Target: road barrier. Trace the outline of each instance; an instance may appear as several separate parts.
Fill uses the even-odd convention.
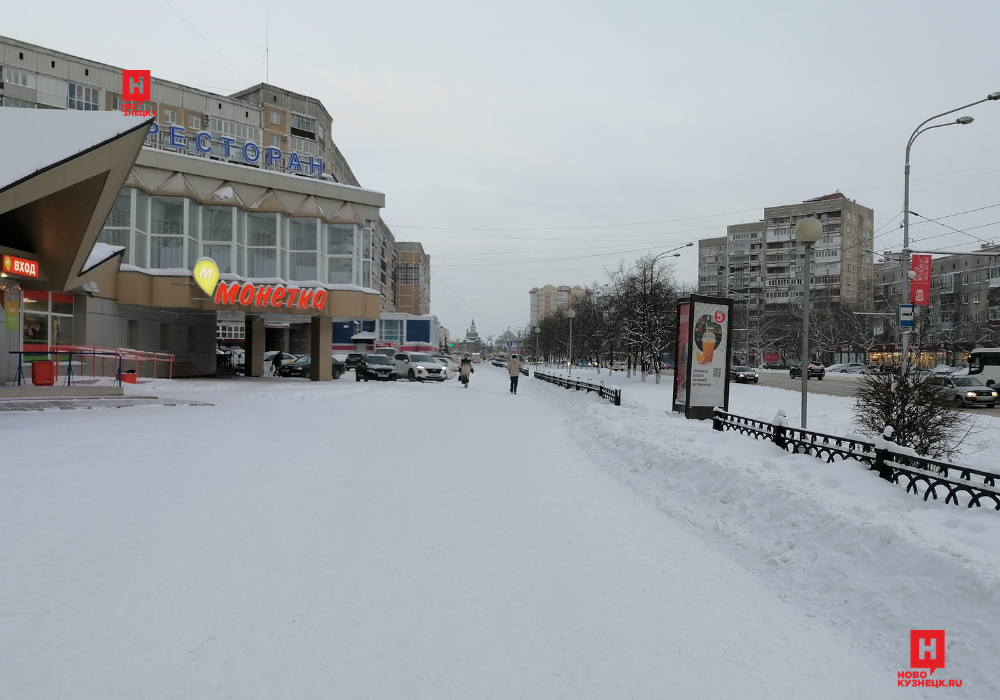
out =
[[[588,392],[596,392],[600,397],[611,401],[617,406],[621,406],[621,389],[608,387],[604,385],[555,374],[540,371],[536,369],[534,373],[534,377],[543,381],[567,388],[568,389],[573,388],[577,390],[584,390]]]
[[[732,414],[716,407],[713,419],[713,428],[720,431],[733,430],[757,439],[769,440],[787,452],[808,454],[830,463],[850,459],[864,463],[882,478],[894,484],[905,484],[907,492],[918,495],[922,492],[925,501],[932,496],[937,501],[939,489],[945,493],[945,504],[963,505],[960,499],[969,507],[981,507],[984,500],[994,502],[994,510],[1000,510],[1000,490],[995,486],[1000,474],[983,471],[915,455],[908,451],[891,449],[892,443],[885,441],[878,444],[855,438],[841,437],[756,420]]]

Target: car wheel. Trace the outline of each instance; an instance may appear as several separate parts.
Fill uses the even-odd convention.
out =
[[[823,377],[825,376],[821,375],[816,378],[820,381],[821,381],[825,378]]]
[[[335,380],[339,379],[342,375],[342,371],[339,369],[335,369],[333,372],[333,379]]]
[[[760,379],[754,379],[754,383],[757,384],[759,380]]]
[[[956,397],[955,401],[956,407],[961,408],[965,406],[965,404],[964,400],[960,397]]]
[[[408,379],[411,383],[412,382],[416,381],[416,377],[415,373],[411,368],[408,373]]]

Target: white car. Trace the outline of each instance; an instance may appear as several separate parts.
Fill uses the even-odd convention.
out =
[[[422,381],[426,380],[443,381],[447,378],[447,369],[442,363],[426,353],[408,352],[399,352],[394,355],[393,360],[397,376],[407,378],[411,381]]]
[[[844,373],[859,374],[864,372],[866,367],[864,364],[858,363],[843,363],[841,364],[837,364],[831,365],[826,368],[827,373]]]
[[[454,358],[446,355],[436,355],[432,358],[443,364],[446,368],[446,378],[450,378],[458,375],[460,364],[461,363]]]

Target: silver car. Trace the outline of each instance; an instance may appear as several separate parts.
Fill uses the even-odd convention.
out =
[[[998,403],[998,392],[985,384],[979,379],[974,377],[934,377],[930,380],[936,385],[940,386],[942,391],[952,398],[957,405],[964,406],[980,406],[992,408]]]

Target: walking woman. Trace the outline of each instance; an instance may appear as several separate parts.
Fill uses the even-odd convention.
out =
[[[469,355],[466,353],[463,357],[460,364],[459,371],[460,380],[463,384],[465,388],[468,388],[470,376],[474,371],[473,365]]]

